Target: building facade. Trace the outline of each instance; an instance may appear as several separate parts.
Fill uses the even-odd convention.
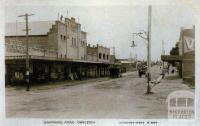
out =
[[[70,18],[65,18],[64,20],[52,21],[43,21],[29,22],[29,27],[31,30],[29,33],[28,43],[29,45],[28,51],[29,57],[29,63],[30,81],[37,81],[43,80],[48,81],[62,79],[78,79],[90,77],[96,77],[105,76],[109,75],[109,63],[110,53],[110,49],[102,46],[90,47],[87,46],[87,33],[81,29],[81,24],[77,23],[74,17]],[[6,79],[9,84],[18,80],[23,82],[25,79],[25,75],[26,67],[25,69],[26,49],[26,39],[25,32],[22,31],[25,27],[25,23],[10,23],[6,24],[6,34],[5,38],[6,50]],[[98,58],[98,54],[101,54],[102,56]]]
[[[192,29],[184,29],[182,28],[180,33],[179,44],[179,54],[182,58],[182,73],[181,77],[182,76],[184,80],[188,81],[192,81],[194,84],[195,74],[195,28],[194,25]]]
[[[109,63],[110,59],[110,49],[106,47],[102,46],[101,46],[97,44],[97,49],[98,57],[98,61],[102,62]]]
[[[87,60],[90,61],[97,62],[98,60],[98,51],[96,46],[91,46],[89,43],[87,46]]]
[[[178,53],[176,55],[170,54],[172,55],[162,55],[161,58],[163,61],[170,62],[176,62],[177,64],[178,69],[180,77],[182,77],[184,81],[187,81],[192,83],[193,85],[195,82],[195,26],[192,27],[194,28],[188,29],[181,28],[179,39],[178,46]]]

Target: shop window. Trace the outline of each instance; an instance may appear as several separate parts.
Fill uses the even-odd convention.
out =
[[[105,61],[105,54],[103,54],[103,58]]]
[[[74,44],[74,40],[72,36],[72,47]]]
[[[15,79],[19,80],[23,80],[24,76],[22,72],[15,72]]]
[[[78,45],[76,44],[77,42],[76,43],[76,38],[74,38],[74,46]]]
[[[84,40],[83,42],[82,40],[82,46],[86,45],[85,44]]]
[[[101,59],[101,55],[103,54],[99,53],[99,59]]]

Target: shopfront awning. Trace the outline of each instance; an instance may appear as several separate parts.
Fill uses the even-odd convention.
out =
[[[161,60],[164,61],[174,61],[178,62],[182,61],[182,57],[178,55],[161,55]]]

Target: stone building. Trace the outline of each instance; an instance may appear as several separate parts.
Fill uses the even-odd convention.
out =
[[[80,45],[79,52],[79,59],[83,60],[87,60],[87,33],[83,31],[81,31],[81,36],[80,41],[79,45],[80,43],[79,47]]]
[[[76,22],[75,18],[65,18],[64,20],[50,21],[41,21],[29,22],[29,29],[31,29],[29,32],[29,47],[28,51],[29,55],[29,64],[30,80],[33,81],[46,80],[48,81],[60,79],[73,79],[85,77],[94,77],[107,76],[109,73],[109,49],[102,46],[96,46],[95,53],[91,52],[94,58],[90,59],[88,55],[91,49],[87,47],[87,33],[81,30],[81,24]],[[22,30],[26,27],[24,22],[20,22],[16,23],[6,23],[6,34],[5,38],[6,52],[6,81],[13,82],[17,80],[25,80],[25,70],[26,48],[26,39],[25,32]],[[98,53],[102,55],[102,57],[98,57]],[[18,78],[20,74],[20,79]]]
[[[87,46],[87,61],[92,62],[94,62],[102,64],[109,64],[109,67],[104,68],[106,67],[96,68],[98,67],[94,66],[88,67],[88,68],[90,71],[89,75],[92,76],[102,76],[107,75],[109,74],[110,60],[110,49],[102,46],[99,46],[98,43],[95,47],[95,45],[91,46],[89,43]],[[102,72],[103,71],[105,72]]]
[[[43,56],[48,47],[47,44],[49,40],[50,36],[48,34],[49,29],[52,27],[53,23],[52,21],[37,21],[35,22],[29,22],[29,29],[31,29],[29,32],[29,53],[33,55]],[[6,23],[5,35],[6,52],[6,56],[10,56],[25,55],[25,51],[26,39],[24,28],[25,28],[25,23],[23,22],[18,22],[17,24],[15,23]],[[57,55],[57,51],[52,49],[51,50],[52,53],[53,51],[52,57],[56,55]],[[50,50],[48,51],[49,53],[50,51]]]
[[[92,46],[89,44],[88,43],[87,50],[87,59],[88,61],[92,61],[97,62],[98,60],[98,54],[97,47],[96,46]]]
[[[75,21],[75,18],[65,18],[65,20],[63,21],[43,21],[29,22],[29,28],[31,29],[29,35],[29,46],[47,50],[54,50],[56,54],[57,52],[57,57],[61,58],[70,59],[86,60],[86,53],[87,37],[87,33],[81,30],[81,25]],[[20,22],[18,23],[7,23],[6,26],[6,38],[5,36],[6,43],[9,43],[18,41],[22,42],[22,45],[25,45],[26,39],[25,33],[23,30],[25,26],[25,23]]]
[[[109,63],[110,59],[110,49],[106,47],[101,46],[97,44],[97,49],[98,57],[98,61],[102,62]]]
[[[88,44],[87,49],[87,60],[92,61],[96,61],[106,63],[110,63],[110,49],[106,47],[101,46],[100,47],[98,43],[95,47],[93,44],[92,48],[90,44]]]

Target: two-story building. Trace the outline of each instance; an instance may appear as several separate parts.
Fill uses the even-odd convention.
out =
[[[33,81],[38,80],[54,80],[67,78],[74,79],[82,77],[93,77],[104,76],[108,75],[109,59],[109,49],[102,46],[98,46],[95,50],[95,55],[94,59],[90,60],[88,59],[88,55],[87,49],[90,50],[87,46],[87,33],[81,30],[81,24],[76,22],[75,18],[65,18],[64,20],[50,21],[39,21],[29,22],[29,32],[28,41],[29,49],[28,47],[29,63],[29,67],[30,77]],[[15,75],[20,75],[21,80],[25,80],[25,77],[21,75],[25,75],[26,43],[26,37],[24,29],[26,24],[23,22],[19,22],[17,23],[6,23],[6,34],[5,38],[6,50],[6,72],[7,80],[12,81],[18,79]],[[98,57],[98,53],[102,55],[102,57]]]
[[[98,61],[108,63],[110,60],[110,49],[106,47],[102,46],[101,47],[98,43],[97,45],[97,49],[98,57]]]
[[[106,64],[110,64],[110,49],[106,47],[100,46],[98,44],[95,46],[96,45],[91,46],[89,43],[87,46],[87,60],[91,62],[96,62]],[[92,69],[92,71],[91,75],[95,75],[95,74],[99,76],[108,75],[109,73],[108,74],[109,68],[107,67],[108,68],[103,67],[99,68],[94,67],[89,69]],[[104,72],[101,72],[102,71]]]

